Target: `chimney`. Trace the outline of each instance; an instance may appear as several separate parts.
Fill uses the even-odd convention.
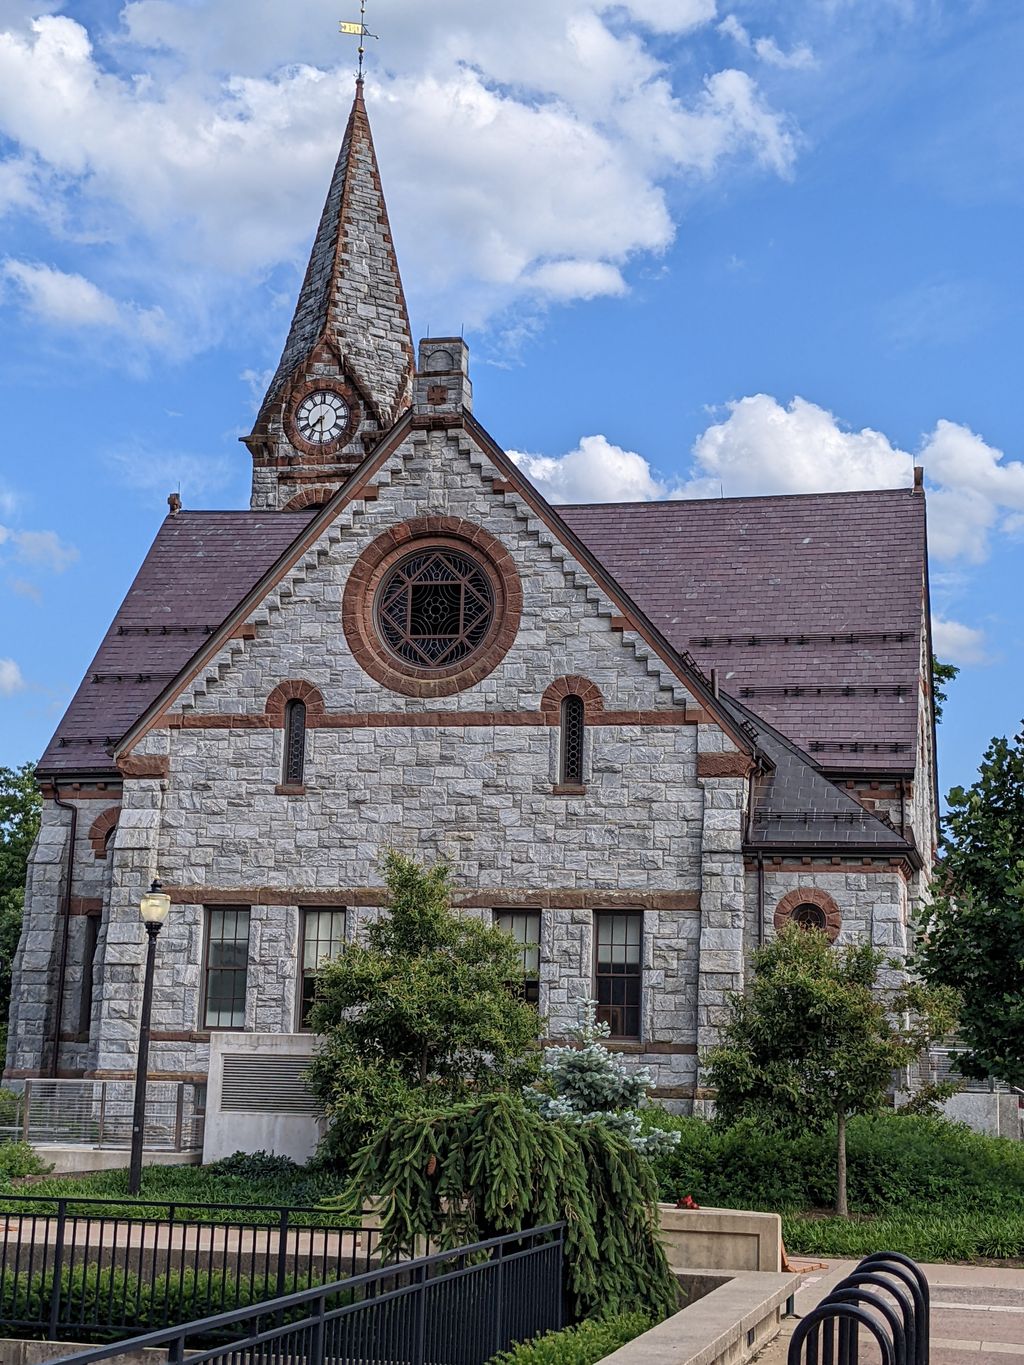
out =
[[[169,510],[169,515],[173,517],[178,515],[182,508],[182,504],[180,494],[176,492],[172,492],[167,499]]]
[[[924,470],[923,466],[915,466],[913,472],[913,492],[918,494],[923,492],[924,480]]]
[[[417,424],[435,426],[459,425],[464,411],[472,411],[472,386],[468,373],[469,348],[463,338],[433,338],[421,340],[419,348],[419,362],[413,388],[413,418]]]

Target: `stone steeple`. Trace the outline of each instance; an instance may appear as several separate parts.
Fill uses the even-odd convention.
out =
[[[284,350],[251,435],[245,438],[254,460],[252,507],[256,509],[306,506],[325,500],[410,403],[414,364],[412,335],[372,137],[360,80]]]

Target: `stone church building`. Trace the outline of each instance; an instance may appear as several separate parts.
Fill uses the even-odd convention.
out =
[[[246,445],[254,467],[249,511],[188,511],[172,495],[169,512],[38,767],[46,804],[29,871],[25,927],[15,964],[6,1077],[128,1078],[134,1075],[145,947],[138,900],[157,876],[173,901],[157,950],[150,1077],[204,1083],[216,1032],[301,1035],[318,962],[361,933],[382,904],[381,854],[389,847],[454,863],[460,908],[496,921],[521,942],[528,989],[557,1038],[576,1022],[580,999],[593,994],[619,1048],[651,1067],[659,1094],[685,1107],[694,1098],[699,1053],[714,1039],[729,993],[743,987],[755,946],[790,919],[901,951],[934,854],[936,807],[924,494],[919,472],[912,487],[877,492],[551,507],[489,435],[473,408],[467,346],[460,338],[427,338],[415,350],[361,86],[358,90],[283,354]]]

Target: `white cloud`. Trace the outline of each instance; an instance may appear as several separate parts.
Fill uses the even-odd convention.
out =
[[[754,39],[735,14],[730,14],[717,26],[720,33],[731,38],[742,48],[752,53],[760,60],[771,66],[787,69],[805,69],[813,67],[817,64],[812,50],[807,44],[799,44],[789,52],[785,52],[771,36],[764,36]]]
[[[186,6],[162,0],[136,0],[123,9],[121,31],[96,48],[85,26],[65,14],[45,14],[0,33],[0,133],[13,145],[13,157],[0,165],[0,189],[9,181],[11,201],[78,245],[89,266],[78,273],[17,261],[6,272],[27,307],[52,324],[144,332],[147,345],[202,347],[228,325],[232,307],[243,307],[253,280],[280,265],[300,267],[336,150],[351,86],[349,66],[324,69],[322,34],[333,31],[337,16],[325,0],[294,8],[263,0],[201,0]],[[797,142],[786,115],[770,107],[748,73],[714,70],[687,90],[677,90],[649,43],[651,34],[684,34],[714,19],[714,0],[530,0],[481,12],[478,0],[450,0],[443,27],[415,0],[395,0],[378,22],[389,66],[372,71],[368,95],[407,278],[431,315],[479,323],[513,303],[568,301],[624,292],[624,269],[635,255],[665,250],[675,234],[665,186],[681,177],[702,184],[738,158],[782,176],[791,174]]]
[[[509,450],[509,456],[540,490],[553,504],[619,501],[647,501],[666,496],[666,486],[653,477],[649,464],[641,455],[610,443],[604,435],[584,436],[575,449],[557,458]]]
[[[931,551],[938,558],[981,563],[988,557],[991,532],[1015,530],[1015,518],[1024,513],[1024,462],[1004,460],[1004,454],[963,425],[941,419],[913,453],[896,447],[884,434],[870,428],[847,430],[830,411],[797,396],[786,408],[770,395],[756,394],[728,404],[728,416],[707,428],[694,444],[694,469],[672,495],[683,497],[717,496],[723,489],[727,496],[833,491],[910,486],[914,465],[923,465],[929,486],[929,526]]]
[[[669,33],[685,32],[708,22],[715,17],[716,9],[715,0],[620,0],[621,7],[642,24],[656,32]],[[614,5],[604,5],[604,9],[614,8]]]
[[[123,334],[144,346],[163,346],[168,338],[167,320],[160,308],[143,309],[129,303],[119,303],[82,275],[62,271],[52,266],[10,258],[0,261],[0,280],[7,280],[16,294],[22,310],[38,321],[51,327],[72,330],[87,328],[104,329]]]
[[[961,666],[987,663],[988,659],[984,631],[933,614],[932,625],[934,651],[941,660]]]
[[[33,567],[44,568],[57,573],[62,572],[78,559],[79,555],[77,548],[62,541],[54,531],[15,530],[0,524],[0,554],[7,548],[13,561]]]
[[[767,394],[756,394],[728,404],[726,416],[708,426],[694,444],[690,476],[669,486],[640,454],[613,445],[603,436],[584,437],[576,449],[561,457],[514,453],[513,458],[553,502],[650,500],[666,496],[682,498],[754,496],[911,487],[914,465],[924,465],[927,483],[930,551],[937,560],[978,564],[988,557],[991,535],[1024,530],[1024,463],[1010,460],[967,427],[942,419],[913,454],[896,446],[882,433],[870,428],[850,431],[828,410],[797,396],[786,407]]]
[[[7,658],[0,658],[0,696],[9,696],[25,688],[26,683],[19,666],[14,660]]]

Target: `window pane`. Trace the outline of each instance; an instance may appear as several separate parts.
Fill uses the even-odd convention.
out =
[[[523,996],[527,1002],[536,1005],[539,1001],[540,933],[540,913],[536,911],[496,911],[494,917],[495,925],[510,935],[516,944],[520,946],[520,959],[525,978],[523,985]]]
[[[608,912],[595,912],[595,992],[598,1004],[598,1018],[609,1024],[612,1036],[636,1038],[640,1035],[642,915],[635,912]]]
[[[308,1027],[308,1018],[315,996],[316,974],[323,962],[337,957],[344,947],[346,915],[345,909],[332,908],[328,909],[307,909],[302,912],[301,976],[300,985],[300,1028]]]
[[[244,1028],[245,1010],[247,984],[249,909],[219,908],[207,911],[204,1028]]]

